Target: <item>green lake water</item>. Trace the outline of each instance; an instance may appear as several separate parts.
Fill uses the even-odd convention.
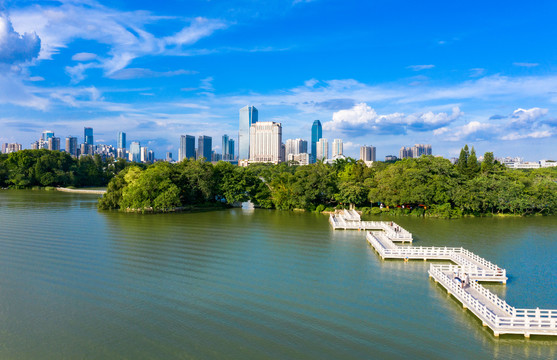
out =
[[[557,357],[557,338],[510,336],[496,337],[427,275],[429,261],[382,261],[367,243],[363,231],[331,231],[325,215],[264,210],[247,211],[240,209],[195,213],[144,215],[96,211],[97,196],[40,191],[0,191],[0,359],[305,359],[467,359],[512,358],[553,359]],[[401,217],[393,220],[414,234],[414,245],[462,246],[508,270],[508,284],[487,286],[514,307],[557,309],[557,217],[506,218],[473,218],[446,220]]]

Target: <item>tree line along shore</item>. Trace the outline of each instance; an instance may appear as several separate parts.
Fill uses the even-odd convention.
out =
[[[329,211],[339,208],[354,206],[365,214],[403,214],[451,218],[469,215],[481,216],[498,214],[525,215],[551,215],[557,213],[557,168],[545,168],[529,170],[508,169],[496,161],[490,152],[485,154],[481,163],[477,160],[475,152],[466,146],[455,165],[445,158],[429,156],[402,160],[392,163],[376,162],[370,167],[353,159],[339,159],[331,165],[320,162],[302,166],[284,163],[276,165],[263,163],[240,167],[224,162],[212,163],[201,161],[187,160],[174,164],[163,162],[147,165],[89,156],[75,159],[63,152],[43,150],[26,150],[0,156],[0,183],[1,187],[24,188],[55,186],[75,187],[94,186],[107,186],[107,191],[99,200],[99,209],[119,209],[124,211],[155,212],[226,207],[250,200],[258,207],[284,210]]]

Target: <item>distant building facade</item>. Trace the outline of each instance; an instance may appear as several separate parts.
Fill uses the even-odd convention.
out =
[[[48,150],[54,150],[59,151],[60,149],[60,138],[58,137],[50,137],[48,140]]]
[[[198,145],[197,158],[198,160],[202,158],[203,158],[207,161],[211,161],[212,159],[212,137],[203,135],[198,137]]]
[[[251,145],[250,147],[251,127],[252,125],[258,122],[258,110],[253,106],[245,106],[239,110],[239,128],[238,147],[239,145],[238,158],[241,159],[250,159],[250,153]]]
[[[124,132],[119,132],[118,136],[117,147],[119,149],[126,149],[127,144],[126,143],[126,133]]]
[[[14,152],[16,152],[22,150],[22,145],[18,143],[3,143],[2,146],[2,153],[4,154],[8,154]]]
[[[291,162],[295,162],[299,164],[300,165],[308,165],[310,157],[308,153],[306,152],[307,153],[292,154],[292,153],[287,155],[286,161]]]
[[[328,159],[329,159],[329,147],[328,140],[325,138],[321,138],[317,141],[316,146],[316,156],[315,161],[324,161]]]
[[[136,162],[141,162],[141,147],[140,142],[134,141],[130,143],[129,160],[129,161]]]
[[[180,145],[178,155],[178,160],[179,162],[184,160],[185,159],[189,159],[193,158],[194,159],[196,158],[195,143],[195,137],[190,135],[181,135],[180,140]]]
[[[401,159],[412,158],[417,158],[423,155],[432,155],[432,148],[430,144],[416,144],[412,147],[404,147],[403,145],[399,151],[399,158]]]
[[[65,151],[73,157],[77,157],[78,155],[78,141],[77,137],[68,136],[65,140]]]
[[[376,161],[376,147],[372,146],[365,146],[365,145],[360,147],[360,160],[361,160],[367,163],[368,162],[372,162]]]
[[[272,122],[259,122],[252,124],[250,131],[250,146],[249,153],[250,155],[249,162],[268,162],[279,163],[282,159],[281,151],[282,145],[282,127],[280,123]]]
[[[84,130],[84,143],[88,145],[92,145],[94,144],[93,135],[93,128],[89,127],[85,127]]]
[[[316,161],[317,157],[317,143],[322,137],[322,126],[319,120],[315,120],[312,125],[311,136],[311,158],[310,160],[312,163]]]
[[[335,159],[338,157],[343,156],[343,141],[340,139],[335,139],[333,140],[332,149],[332,158]]]

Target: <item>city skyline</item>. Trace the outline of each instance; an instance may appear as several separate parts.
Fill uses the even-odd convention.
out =
[[[557,4],[548,1],[539,7],[524,7],[514,0],[503,7],[483,2],[456,3],[395,1],[381,4],[351,1],[304,1],[255,3],[235,2],[190,2],[187,7],[175,0],[159,3],[146,2],[60,1],[4,1],[0,7],[0,32],[4,46],[0,47],[0,143],[21,143],[26,149],[45,128],[66,136],[81,134],[83,127],[95,128],[94,144],[106,143],[116,146],[118,131],[124,131],[159,154],[178,153],[177,134],[207,135],[219,140],[223,133],[235,137],[238,132],[237,110],[246,104],[255,105],[261,113],[259,120],[282,123],[284,139],[310,139],[312,120],[321,119],[324,139],[343,139],[344,154],[357,158],[360,146],[371,143],[377,147],[377,159],[397,153],[402,144],[433,144],[434,154],[453,158],[464,144],[474,146],[479,155],[491,150],[498,156],[520,156],[530,160],[556,158],[557,118],[556,48],[550,45],[557,32],[551,25]],[[220,141],[215,141],[215,151],[222,152]]]

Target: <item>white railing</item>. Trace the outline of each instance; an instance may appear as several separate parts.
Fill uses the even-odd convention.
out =
[[[554,334],[557,329],[557,310],[538,309],[516,309],[482,286],[474,281],[470,283],[470,286],[483,296],[486,300],[488,304],[484,304],[473,296],[452,279],[449,274],[456,269],[465,270],[461,267],[450,265],[436,265],[432,264],[429,271],[430,275],[438,281],[468,307],[475,312],[479,313],[483,321],[488,322],[491,327],[497,332],[522,332],[526,333],[533,331],[542,331],[546,333]],[[508,316],[498,316],[490,309],[490,305],[495,308],[509,314]]]
[[[440,268],[431,264],[429,272],[435,279],[441,283],[464,304],[464,303],[470,308],[472,308],[479,313],[483,320],[491,324],[492,328],[498,321],[498,316],[484,304],[463,289],[461,285],[452,280],[449,276],[442,272]]]

